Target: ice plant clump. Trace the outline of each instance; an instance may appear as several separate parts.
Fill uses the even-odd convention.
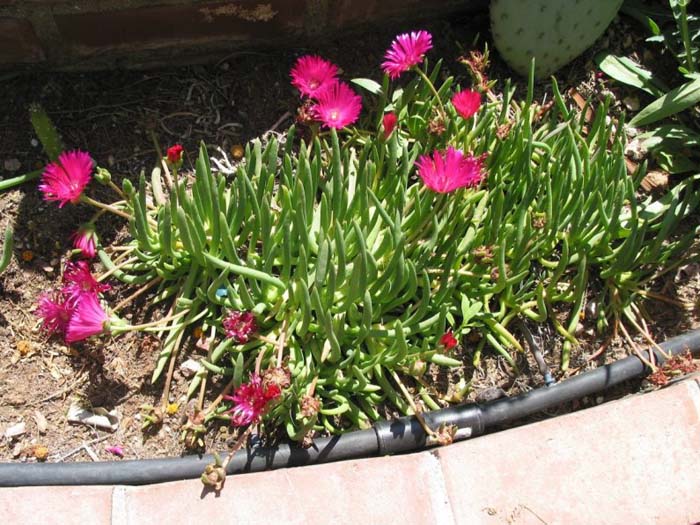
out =
[[[83,190],[90,181],[94,165],[88,153],[77,150],[59,154],[58,161],[50,164],[46,167],[42,175],[42,181],[38,188],[43,192],[45,201],[59,201],[59,207],[63,207],[68,202],[75,204],[79,202]]]
[[[52,291],[54,292],[41,294],[38,301],[38,306],[35,314],[42,318],[42,329],[50,335],[53,334],[65,335],[70,320],[75,306],[64,294],[58,291]]]
[[[484,170],[481,158],[471,156],[465,156],[462,151],[449,146],[446,152],[434,151],[432,157],[428,155],[422,155],[416,163],[418,167],[420,176],[428,188],[439,193],[449,193],[459,188],[477,186],[484,177]]]
[[[481,104],[481,96],[479,92],[468,90],[465,90],[455,93],[451,100],[452,104],[459,115],[465,119],[469,119],[471,117],[478,111]]]
[[[432,49],[432,36],[428,31],[422,30],[398,35],[385,55],[385,61],[381,64],[383,71],[393,79],[399,77],[402,73],[407,71],[412,67],[422,62],[426,52]]]
[[[386,139],[388,139],[396,126],[397,122],[397,116],[393,111],[388,113],[384,114],[382,121],[384,137]]]
[[[312,98],[318,97],[322,91],[326,89],[336,79],[338,72],[338,67],[334,64],[318,56],[306,55],[297,59],[295,64],[290,71],[290,75],[292,79],[292,85],[298,89],[302,95]]]
[[[111,287],[106,284],[99,283],[91,273],[87,262],[82,261],[76,262],[67,262],[64,271],[63,277],[64,285],[62,289],[62,294],[71,300],[77,300],[84,294],[96,294],[108,291]]]
[[[361,97],[354,92],[346,83],[336,80],[334,80],[318,97],[317,101],[312,108],[315,118],[322,122],[322,124],[330,128],[340,129],[355,122],[358,118],[362,108]]]
[[[238,343],[243,344],[248,342],[253,333],[257,330],[257,324],[254,315],[250,312],[234,311],[229,312],[227,316],[223,319],[222,323],[226,336],[233,339]]]
[[[273,383],[263,384],[262,378],[259,374],[251,373],[249,382],[240,385],[236,390],[233,396],[224,396],[224,398],[233,401],[233,406],[230,412],[232,416],[231,423],[236,426],[244,426],[253,423],[263,414],[268,403],[280,396],[281,392],[280,387]]]
[[[87,293],[81,295],[76,305],[66,329],[65,338],[66,343],[70,344],[104,332],[108,321],[108,316],[100,304],[98,296],[93,293]]]
[[[82,255],[87,258],[94,258],[97,252],[96,245],[97,237],[93,223],[88,223],[83,225],[75,232],[71,236],[74,248],[81,250]]]

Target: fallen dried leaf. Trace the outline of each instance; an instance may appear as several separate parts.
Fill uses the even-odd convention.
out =
[[[48,423],[46,419],[42,413],[36,410],[33,417],[36,423],[38,430],[41,434],[45,433],[48,427]]]

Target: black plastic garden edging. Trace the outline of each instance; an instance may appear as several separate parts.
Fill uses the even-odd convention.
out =
[[[650,371],[638,357],[632,356],[580,374],[552,386],[544,387],[510,398],[503,398],[482,404],[467,404],[424,413],[423,417],[431,428],[436,429],[443,423],[458,426],[456,440],[478,436],[489,430],[570,401],[599,392],[633,378],[643,377]],[[253,447],[238,451],[227,467],[228,474],[259,471],[365,457],[415,451],[430,445],[425,432],[415,417],[405,417],[392,421],[380,421],[370,429],[351,432],[343,435],[317,439],[311,448],[306,449],[286,444],[271,448]],[[206,465],[214,462],[213,455],[161,459],[45,464],[0,463],[0,487],[59,485],[140,485],[200,477]],[[689,351],[695,355],[700,354],[700,330],[695,330],[668,340],[659,346],[669,355],[678,355]],[[663,363],[666,357],[660,352],[651,348],[657,363]]]

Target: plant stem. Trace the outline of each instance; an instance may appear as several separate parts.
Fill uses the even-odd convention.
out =
[[[158,276],[151,280],[133,293],[129,296],[120,302],[113,308],[112,307],[112,312],[116,312],[122,308],[127,305],[133,300],[149,289],[155,284],[159,282],[162,278]]]
[[[85,203],[106,211],[108,211],[114,214],[130,220],[133,219],[131,215],[125,212],[110,205],[102,203],[91,198],[85,195],[81,195],[81,201]]]
[[[169,322],[180,318],[184,315],[188,313],[191,309],[186,309],[176,314],[154,321],[138,325],[127,325],[123,327],[117,327],[115,330],[116,333],[131,331],[142,330],[142,329],[157,326],[160,324]],[[165,327],[162,328],[165,330]]]
[[[0,181],[0,191],[3,191],[30,181],[35,179],[39,177],[43,172],[43,170],[37,170],[15,177]]]
[[[414,67],[415,71],[420,75],[427,84],[430,89],[437,100],[441,112],[443,116],[446,115],[445,108],[435,87],[428,76],[418,67]]]

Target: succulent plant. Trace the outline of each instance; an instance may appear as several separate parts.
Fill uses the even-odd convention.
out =
[[[514,70],[523,75],[528,75],[531,59],[535,57],[535,77],[546,76],[568,63],[588,48],[605,31],[622,4],[622,0],[492,0],[490,9],[492,34],[496,47],[504,59]]]

